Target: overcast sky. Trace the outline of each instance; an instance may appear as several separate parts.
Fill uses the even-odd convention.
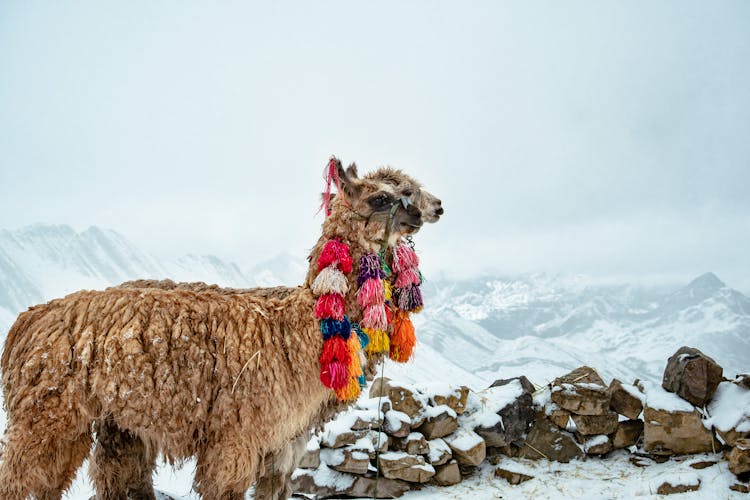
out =
[[[485,272],[550,271],[649,281],[687,280],[710,269],[731,286],[750,291],[750,2],[629,1],[399,2],[31,2],[18,0],[0,3],[0,227],[14,229],[34,222],[67,223],[80,230],[92,224],[114,229],[153,254],[211,253],[247,266],[283,251],[303,256],[317,238],[322,215],[316,215],[323,168],[330,153],[367,170],[387,163],[413,174],[445,202],[446,214],[437,225],[424,228],[417,239],[427,269],[462,276]]]

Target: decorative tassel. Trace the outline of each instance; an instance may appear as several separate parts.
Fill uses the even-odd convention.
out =
[[[389,357],[393,360],[399,362],[406,362],[411,357],[416,340],[414,328],[408,314],[402,311],[397,313],[394,319],[393,328],[390,338],[390,344]]]
[[[344,316],[343,320],[339,321],[329,318],[324,319],[320,321],[320,329],[324,339],[325,340],[335,335],[340,337],[345,340],[348,340],[350,336],[352,328],[348,317]]]
[[[360,307],[364,308],[369,305],[378,304],[383,304],[385,299],[385,294],[384,283],[382,279],[369,278],[360,286],[357,292],[357,300]]]
[[[331,240],[326,243],[318,259],[318,270],[319,272],[326,267],[331,266],[333,267],[338,266],[343,273],[348,274],[352,269],[353,264],[348,247],[344,242],[339,239]]]
[[[363,312],[363,317],[361,321],[362,326],[366,328],[378,330],[387,330],[387,319],[384,305],[376,304],[365,308]]]
[[[398,273],[394,283],[396,288],[404,288],[410,285],[418,285],[421,283],[419,273],[416,268],[409,268],[405,270]]]
[[[366,348],[370,341],[368,336],[362,329],[358,323],[352,323],[352,330],[357,334],[360,344],[362,348]]]
[[[402,272],[410,268],[417,268],[419,264],[419,260],[413,249],[408,244],[402,243],[394,248],[394,257],[393,268],[398,273]]]
[[[360,395],[361,391],[361,387],[359,383],[358,377],[349,377],[345,385],[341,388],[335,390],[337,396],[340,401],[351,401],[356,399]]]
[[[389,352],[390,346],[389,338],[386,332],[381,330],[375,330],[366,328],[362,328],[368,336],[370,341],[366,349],[367,354],[371,354]]]
[[[327,365],[334,362],[339,362],[348,367],[351,362],[351,354],[347,343],[348,342],[337,336],[333,336],[328,339],[324,343],[320,358],[321,365]]]
[[[419,312],[423,306],[423,300],[421,291],[418,285],[410,285],[405,288],[395,290],[395,298],[397,307],[402,311],[413,312]]]
[[[392,285],[387,281],[383,281],[384,287],[384,299],[387,303],[388,302],[392,300]]]
[[[339,362],[333,362],[321,366],[320,379],[323,384],[327,387],[336,390],[341,389],[347,385],[349,381],[347,366],[343,363]]]
[[[341,322],[344,318],[345,304],[343,296],[329,293],[321,296],[317,299],[314,310],[315,317],[319,319],[330,318]]]
[[[340,270],[333,267],[325,267],[318,275],[312,284],[311,289],[314,295],[317,296],[330,293],[346,296],[348,289],[348,283],[345,274]]]
[[[374,279],[381,280],[386,277],[381,266],[381,261],[379,256],[373,252],[368,254],[365,254],[360,257],[357,283],[358,281],[358,287],[362,287],[365,282],[369,279]]]

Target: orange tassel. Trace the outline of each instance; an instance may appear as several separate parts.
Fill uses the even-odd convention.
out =
[[[408,314],[402,311],[398,311],[393,322],[393,331],[390,337],[390,348],[389,357],[393,360],[399,362],[405,362],[409,360],[412,354],[414,346],[416,342],[415,331]]]

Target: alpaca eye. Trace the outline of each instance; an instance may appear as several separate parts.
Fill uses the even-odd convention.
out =
[[[375,209],[381,209],[387,206],[391,201],[387,195],[382,194],[374,197],[370,200],[370,205]]]
[[[409,190],[407,190],[403,192],[403,195],[406,197],[410,197],[414,194],[413,191]]]

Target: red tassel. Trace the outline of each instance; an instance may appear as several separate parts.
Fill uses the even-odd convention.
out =
[[[332,336],[324,342],[323,348],[319,359],[321,366],[324,366],[334,362],[341,362],[346,368],[351,362],[351,353],[347,341],[338,336]]]
[[[349,206],[345,196],[343,194],[344,192],[342,187],[341,180],[338,174],[338,166],[341,162],[333,155],[324,169],[324,178],[326,183],[326,187],[323,194],[323,200],[321,205],[321,209],[325,209],[325,214],[327,218],[331,213],[331,201],[332,197],[331,190],[331,185],[335,184],[341,199],[344,206]]]
[[[338,362],[333,362],[327,364],[321,365],[320,378],[321,382],[327,387],[336,390],[344,389],[349,383],[349,377],[347,368],[345,364]]]
[[[345,313],[345,304],[344,297],[338,294],[327,293],[321,296],[317,299],[314,310],[315,317],[320,320],[329,318],[338,321],[342,321]]]
[[[414,328],[408,314],[399,311],[394,319],[393,330],[390,337],[390,348],[389,357],[393,360],[399,362],[406,362],[411,357],[416,340]]]
[[[324,246],[318,259],[318,272],[330,265],[336,265],[346,274],[351,272],[353,263],[349,251],[347,244],[339,240],[329,240]]]

